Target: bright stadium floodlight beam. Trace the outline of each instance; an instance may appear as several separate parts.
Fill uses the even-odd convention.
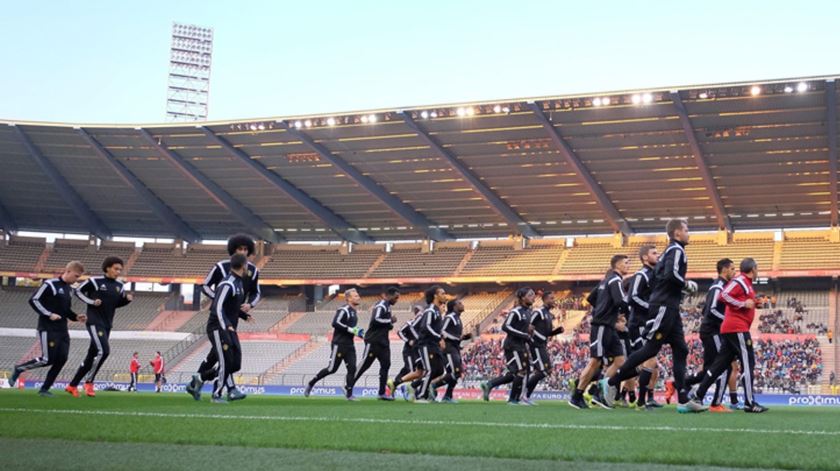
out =
[[[700,99],[707,99],[708,97],[708,93],[704,92],[702,92],[698,95]]]
[[[802,93],[808,90],[808,84],[805,82],[801,82],[797,84],[797,92]]]
[[[304,122],[304,125],[308,128],[312,126],[312,121],[308,119]]]
[[[608,97],[604,97],[601,99],[602,105],[606,106],[610,104],[611,103],[611,99]]]
[[[420,115],[422,119],[428,119],[429,115],[428,111],[425,111],[425,110],[421,112]]]
[[[368,116],[366,115],[362,115],[360,119],[361,122],[366,124],[368,121]]]
[[[496,113],[501,113],[502,111],[502,107],[500,105],[496,105],[493,107],[493,111]]]
[[[635,95],[632,95],[631,100],[633,104],[637,104],[641,103],[641,96],[637,94],[633,94]]]
[[[376,123],[378,119],[376,115],[375,114],[371,114],[368,118],[369,123]]]
[[[296,129],[300,129],[302,126],[302,122],[298,120],[299,121],[295,121],[294,126]]]
[[[328,126],[334,126],[336,125],[336,121],[335,118],[332,117],[328,117],[326,123],[327,121]]]
[[[794,88],[788,85],[784,87],[784,92],[787,93],[792,93]]]
[[[595,106],[601,106],[602,102],[601,98],[599,97],[597,97],[593,99],[592,104]]]
[[[436,118],[438,117],[438,113],[436,111],[432,111],[429,116],[432,118]]]
[[[467,107],[465,111],[467,116],[472,116],[476,113],[475,112],[474,108],[470,107]]]
[[[648,104],[652,102],[653,101],[653,97],[650,93],[646,93],[642,95],[642,102],[646,104]]]
[[[750,90],[750,92],[752,96],[756,96],[760,95],[762,90],[761,89],[759,86],[752,86]]]
[[[465,108],[461,107],[458,107],[456,111],[457,116],[462,117],[466,115],[466,111]]]

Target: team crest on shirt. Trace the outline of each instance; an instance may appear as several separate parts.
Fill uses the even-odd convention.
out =
[[[222,347],[224,351],[227,351],[229,347],[227,344],[223,344],[223,347]]]
[[[55,342],[51,341],[49,343],[49,347],[53,347],[55,346]]]
[[[337,353],[337,355],[336,356],[340,358],[342,355],[341,353]]]
[[[102,291],[107,291],[107,286],[103,284],[103,285],[100,286],[99,290]]]
[[[661,332],[660,334],[659,331],[656,335],[656,339],[659,340],[661,340],[663,336]]]
[[[253,271],[251,270],[247,270],[247,275],[248,277],[252,277],[253,275]]]
[[[748,339],[746,342],[747,345],[750,346],[752,345],[752,343],[751,339]]]
[[[369,353],[369,357],[372,358],[374,357],[374,354],[373,353]]]
[[[98,331],[98,335],[99,337],[103,337],[104,336],[104,332],[102,331]]]
[[[64,294],[64,292],[63,288],[59,288],[58,292],[61,294]]]

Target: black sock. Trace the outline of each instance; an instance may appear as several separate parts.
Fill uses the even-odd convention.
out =
[[[639,406],[645,404],[647,396],[648,386],[650,382],[652,374],[650,370],[642,368],[638,379],[640,395],[638,402]]]
[[[636,402],[637,398],[635,390],[632,390],[628,392],[629,402],[632,403]]]
[[[649,388],[651,389],[648,389],[648,401],[654,401],[654,392],[655,392],[653,388]]]
[[[573,393],[573,399],[578,400],[583,399],[583,390],[579,389],[575,389],[575,390]]]
[[[735,405],[739,403],[738,399],[737,392],[730,392],[730,398],[731,404]]]

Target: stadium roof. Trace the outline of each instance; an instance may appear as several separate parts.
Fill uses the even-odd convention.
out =
[[[175,237],[192,241],[223,238],[240,230],[267,240],[345,240],[354,241],[539,236],[662,231],[664,218],[688,217],[693,230],[825,227],[837,224],[837,94],[834,75],[819,77],[429,106],[324,115],[214,122],[143,125],[91,125],[1,121],[0,132],[0,222],[4,229],[91,233],[106,239],[114,235]]]

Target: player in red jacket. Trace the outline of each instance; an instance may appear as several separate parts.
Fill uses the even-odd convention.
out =
[[[733,360],[737,359],[741,365],[745,394],[745,412],[752,413],[760,413],[769,410],[755,401],[753,390],[753,378],[755,363],[755,358],[752,340],[749,332],[755,316],[756,296],[752,284],[758,273],[757,263],[751,258],[744,258],[740,264],[740,274],[732,279],[720,294],[720,298],[725,304],[725,312],[720,331],[723,338],[723,343],[717,357],[698,388],[695,395],[698,400],[702,400],[708,390],[718,376],[726,370]]]
[[[157,351],[154,359],[149,362],[153,369],[155,376],[155,392],[157,393],[161,392],[164,379],[164,361],[159,351]]]
[[[130,384],[128,390],[130,392],[137,392],[137,377],[140,367],[140,363],[138,359],[138,352],[134,352],[130,364],[130,375],[131,379]]]

